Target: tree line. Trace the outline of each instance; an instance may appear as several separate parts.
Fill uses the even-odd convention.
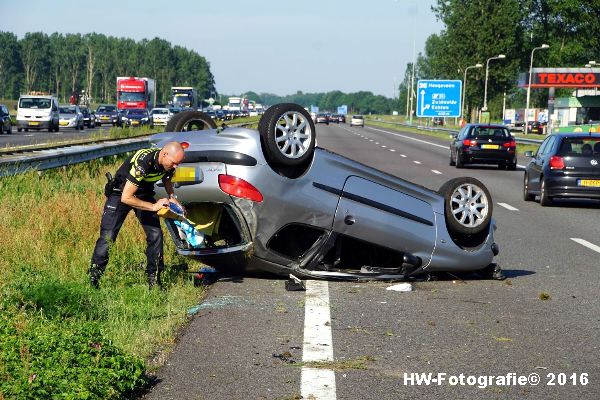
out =
[[[463,80],[466,67],[482,63],[484,67],[468,69],[465,105],[470,111],[483,107],[486,63],[489,58],[502,54],[506,55],[505,59],[490,61],[488,70],[487,101],[492,117],[500,117],[505,97],[507,108],[525,108],[526,91],[517,87],[518,74],[528,72],[532,49],[547,43],[551,48],[534,52],[533,67],[583,67],[591,60],[600,61],[600,1],[561,0],[438,0],[432,11],[445,28],[439,33],[429,36],[426,42],[424,52],[418,55],[415,65],[415,84],[418,79],[454,79]],[[399,109],[406,110],[413,63],[408,63],[403,81],[399,88]],[[530,107],[546,107],[548,99],[548,90],[531,90]],[[569,96],[573,89],[557,89],[556,96]]]
[[[79,93],[84,89],[94,102],[105,102],[114,103],[116,99],[116,76],[139,76],[157,79],[157,102],[168,102],[171,86],[194,86],[205,99],[216,92],[214,78],[210,70],[210,65],[205,58],[197,53],[159,38],[150,40],[144,39],[137,42],[132,39],[114,37],[96,33],[84,34],[68,34],[54,33],[49,35],[41,32],[26,33],[22,39],[9,32],[0,32],[0,98],[15,99],[23,92],[36,91],[44,91],[56,94],[65,102],[73,92]]]

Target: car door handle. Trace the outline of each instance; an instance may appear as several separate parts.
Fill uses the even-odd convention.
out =
[[[350,215],[347,215],[344,219],[344,223],[347,225],[352,225],[356,222],[354,217]]]

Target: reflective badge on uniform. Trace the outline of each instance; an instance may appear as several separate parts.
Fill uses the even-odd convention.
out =
[[[145,170],[140,166],[136,166],[135,169],[135,176],[136,178],[140,178],[145,175]]]

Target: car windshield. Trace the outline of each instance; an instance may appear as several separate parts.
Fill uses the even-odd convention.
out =
[[[355,115],[351,118],[356,119],[363,119],[363,116],[359,115]]]
[[[144,115],[146,114],[146,110],[140,109],[132,109],[128,111],[128,115]]]
[[[156,109],[151,111],[153,115],[158,114],[168,114],[168,110],[162,109]]]
[[[19,108],[42,109],[47,109],[51,107],[51,100],[46,98],[21,98],[19,104]]]
[[[505,139],[510,137],[510,134],[507,128],[502,127],[486,126],[477,126],[472,128],[469,137],[481,137],[492,138]]]
[[[565,137],[562,142],[556,155],[563,156],[593,156],[598,157],[600,154],[600,138],[597,137],[593,138],[583,138]]]
[[[114,106],[100,106],[99,108],[98,106],[97,112],[116,112],[116,107]]]
[[[139,102],[145,100],[145,96],[144,93],[140,92],[119,92],[119,101]]]
[[[76,114],[76,109],[73,107],[60,107],[59,109],[61,114]]]

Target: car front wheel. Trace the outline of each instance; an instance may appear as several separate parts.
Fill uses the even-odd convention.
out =
[[[449,180],[438,191],[444,198],[444,202],[445,218],[449,231],[462,235],[474,235],[487,230],[492,217],[493,205],[491,195],[489,191],[481,181],[471,177],[460,177]]]

